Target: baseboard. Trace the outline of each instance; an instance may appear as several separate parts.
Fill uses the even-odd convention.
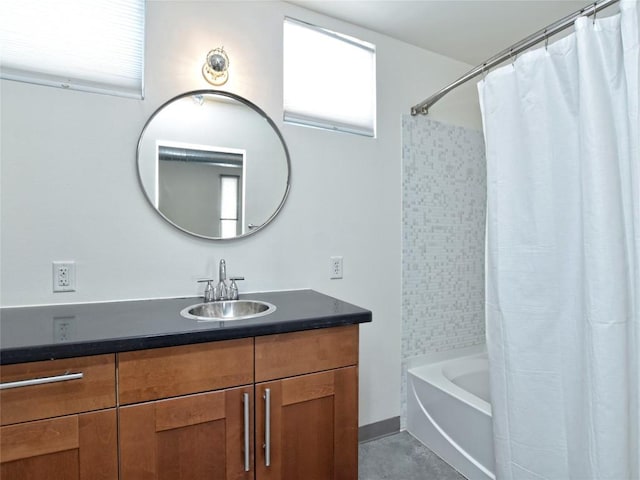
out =
[[[377,422],[359,427],[358,437],[360,443],[366,442],[390,435],[400,431],[400,417],[398,416]]]

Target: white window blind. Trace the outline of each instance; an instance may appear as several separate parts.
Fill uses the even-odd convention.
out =
[[[300,124],[371,136],[375,136],[376,84],[375,46],[357,39],[285,17],[284,27],[284,122]]]
[[[88,91],[142,98],[144,41],[144,0],[1,0],[0,5],[0,77],[7,79]]]

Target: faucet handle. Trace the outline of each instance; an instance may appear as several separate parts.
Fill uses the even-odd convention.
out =
[[[202,279],[197,281],[199,282],[197,283],[202,283],[206,282],[208,284],[205,286],[204,293],[204,301],[205,303],[214,301],[214,288],[212,284],[213,280],[215,279]]]
[[[230,280],[229,293],[229,299],[232,300],[238,300],[239,298],[239,292],[238,287],[235,281],[239,281],[244,280],[244,277],[230,277],[229,280]]]

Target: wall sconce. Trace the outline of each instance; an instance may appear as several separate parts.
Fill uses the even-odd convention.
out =
[[[222,85],[227,82],[228,78],[229,59],[223,47],[219,47],[209,51],[206,57],[206,60],[202,68],[202,73],[205,79],[210,83],[217,86]]]

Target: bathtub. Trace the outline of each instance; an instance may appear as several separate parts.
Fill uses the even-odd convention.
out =
[[[407,430],[430,449],[470,480],[478,480],[495,479],[494,472],[491,407],[489,392],[489,379],[487,354],[483,345],[431,355],[411,360],[407,373]]]

